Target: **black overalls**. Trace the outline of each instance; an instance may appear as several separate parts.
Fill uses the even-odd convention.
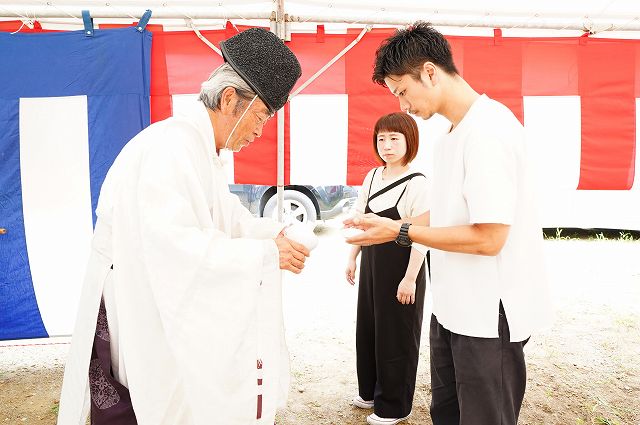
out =
[[[405,274],[409,261],[411,248],[402,247],[392,241],[384,244],[362,247],[361,256],[356,333],[357,367],[359,394],[364,400],[374,400],[374,413],[382,418],[402,418],[410,414],[414,394],[420,342],[426,281],[424,262],[416,280],[415,304],[402,305],[396,298],[398,286]],[[402,218],[397,210],[398,203],[406,191],[409,180],[417,176],[425,176],[420,173],[413,173],[396,181],[372,195],[370,186],[365,213],[371,213],[369,201],[404,183],[405,187],[394,207],[375,213],[380,216],[398,220]]]

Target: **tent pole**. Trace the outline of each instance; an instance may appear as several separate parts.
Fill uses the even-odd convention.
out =
[[[284,106],[277,111],[277,200],[278,222],[283,224],[284,220],[284,148],[285,120]],[[272,14],[272,19],[275,14],[275,27],[273,21],[271,27],[273,32],[284,42],[285,37],[284,10],[284,0],[277,0],[276,8]],[[280,278],[283,279],[283,270],[280,270]]]
[[[277,202],[278,220],[281,224],[284,219],[284,153],[285,117],[284,108],[277,111]],[[285,41],[285,23],[284,0],[277,0],[275,15],[275,33],[281,40]]]

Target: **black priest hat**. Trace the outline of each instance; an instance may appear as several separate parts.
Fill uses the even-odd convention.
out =
[[[293,53],[275,34],[260,28],[250,28],[220,43],[221,50],[224,58],[230,65],[256,93],[269,109],[273,113],[282,108],[288,99],[289,94],[301,74],[301,68],[299,62]]]

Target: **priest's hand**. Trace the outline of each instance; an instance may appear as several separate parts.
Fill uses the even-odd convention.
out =
[[[280,269],[290,271],[297,274],[304,268],[304,263],[309,254],[309,250],[304,246],[283,236],[279,236],[274,239],[279,252],[279,263]]]
[[[384,243],[395,240],[399,233],[401,225],[400,223],[385,217],[380,217],[374,214],[364,214],[344,221],[345,228],[351,227],[364,230],[364,232],[355,236],[346,239],[346,242],[353,245],[364,245],[364,246]]]

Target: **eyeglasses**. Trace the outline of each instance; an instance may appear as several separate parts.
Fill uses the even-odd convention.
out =
[[[253,113],[259,125],[264,125],[269,119],[273,117],[273,115],[262,114],[257,112],[253,111]]]

